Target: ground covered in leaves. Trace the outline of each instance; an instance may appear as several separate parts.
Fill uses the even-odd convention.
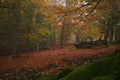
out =
[[[72,46],[70,46],[63,49],[57,49],[55,48],[50,50],[37,52],[28,53],[24,53],[18,56],[10,56],[12,55],[5,56],[1,56],[0,59],[0,79],[4,80],[8,79],[9,80],[33,80],[32,77],[32,75],[36,73],[47,74],[54,73],[59,71],[63,69],[68,67],[72,67],[79,66],[83,64],[87,64],[88,63],[104,57],[104,56],[109,54],[113,52],[117,47],[115,46],[110,46],[106,48],[102,48],[86,49],[76,49]]]

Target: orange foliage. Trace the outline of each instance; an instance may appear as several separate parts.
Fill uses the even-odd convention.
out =
[[[28,54],[28,58],[25,56],[27,53],[22,54],[21,57],[17,58],[12,58],[12,56],[6,56],[0,57],[0,72],[9,71],[18,71],[22,69],[30,69],[35,70],[40,69],[38,70],[42,69],[46,74],[56,72],[66,67],[73,66],[77,65],[79,62],[82,63],[78,60],[76,61],[77,58],[84,57],[92,57],[97,55],[98,57],[101,53],[106,54],[108,54],[115,50],[116,48],[115,46],[110,47],[101,49],[82,49],[78,50],[76,49],[75,51],[74,47],[70,46],[69,46],[64,49],[56,49],[56,47],[54,47],[55,50],[44,51],[38,52],[34,52],[34,53],[32,52]]]

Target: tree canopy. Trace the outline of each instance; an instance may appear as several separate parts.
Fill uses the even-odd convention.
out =
[[[67,43],[70,41],[71,35],[73,35],[77,38],[75,40],[79,42],[80,41],[84,41],[88,39],[93,40],[100,38],[106,40],[111,43],[119,40],[119,34],[120,27],[119,29],[120,21],[120,14],[119,16],[120,10],[120,1],[118,0],[1,0],[0,3],[0,15],[2,15],[0,18],[0,45],[1,49],[0,51],[13,51],[11,52],[27,51],[44,49],[48,49],[54,44],[57,42],[61,44],[59,45],[62,47]],[[21,47],[25,45],[25,48]]]

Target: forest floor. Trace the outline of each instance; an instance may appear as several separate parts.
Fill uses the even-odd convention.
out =
[[[117,47],[115,46],[110,46],[106,48],[102,48],[86,49],[77,49],[73,46],[68,46],[62,49],[61,49],[54,47],[54,48],[50,50],[42,51],[38,52],[24,53],[19,56],[15,56],[11,55],[3,56],[0,57],[0,80],[3,78],[8,77],[8,76],[11,77],[20,75],[22,78],[27,75],[31,76],[32,73],[46,73],[44,74],[54,73],[59,71],[65,68],[70,67],[80,66],[80,65],[89,63],[94,61],[100,59],[116,50]],[[24,80],[26,78],[22,79]],[[18,79],[17,79],[15,80],[20,80]],[[11,79],[13,79],[12,77]],[[8,80],[10,80],[9,78]]]

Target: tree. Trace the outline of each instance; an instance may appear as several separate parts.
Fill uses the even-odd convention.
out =
[[[61,40],[60,38],[61,42],[60,40],[61,47],[63,47],[65,40],[64,39],[66,38],[65,34],[66,36],[66,31],[70,31],[67,29],[72,29],[74,26],[79,24],[83,21],[87,20],[88,19],[84,17],[88,16],[93,10],[94,12],[94,10],[96,7],[100,2],[100,0],[97,1],[94,7],[94,4],[90,6],[88,6],[94,2],[96,1],[92,0],[90,2],[78,1],[66,0],[65,4],[67,5],[61,8],[63,9],[60,9],[61,5],[58,9],[57,7],[57,11],[55,11],[55,13],[60,15],[57,17],[58,19],[58,24],[59,22],[62,23],[61,34]],[[66,29],[68,30],[65,30]],[[71,32],[72,34],[72,31]]]
[[[116,41],[118,37],[114,37],[118,34],[115,34],[120,32],[115,31],[118,29],[117,24],[119,23],[119,19],[120,15],[119,17],[120,10],[119,6],[120,2],[116,0],[115,1],[111,0],[110,3],[111,1],[110,5],[111,3],[112,8],[110,12],[109,17],[107,21],[107,25],[106,23],[107,27],[107,29],[105,39],[109,40],[107,41],[111,43]]]

